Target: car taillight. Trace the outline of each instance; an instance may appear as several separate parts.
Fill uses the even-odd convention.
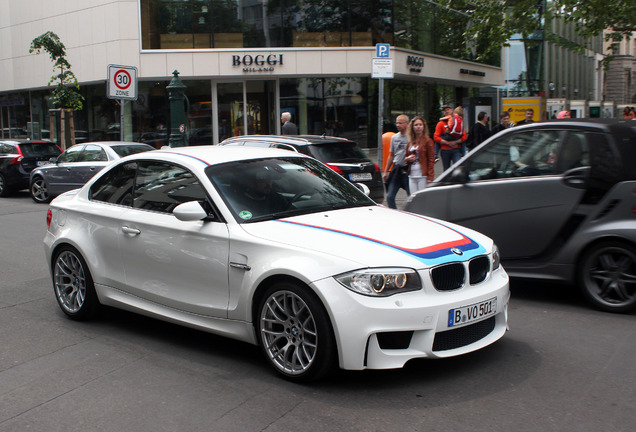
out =
[[[342,169],[340,167],[327,164],[328,168],[329,167],[337,173],[341,175],[344,175],[344,173]]]
[[[375,172],[380,172],[380,167],[376,164],[374,164],[375,168]]]
[[[52,213],[51,209],[48,209],[46,219],[47,227],[51,227],[50,226],[52,219]]]
[[[20,165],[23,158],[23,156],[16,156],[10,161],[10,165]]]

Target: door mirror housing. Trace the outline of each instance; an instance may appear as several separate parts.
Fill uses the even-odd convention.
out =
[[[192,201],[181,204],[174,208],[173,213],[178,220],[183,221],[196,221],[205,219],[209,217],[207,213],[198,201]]]
[[[455,167],[451,172],[444,181],[445,184],[464,184],[468,182],[468,177],[466,172],[466,168],[462,165]]]
[[[362,183],[354,183],[355,186],[367,196],[371,195],[370,194],[370,190],[368,186]]]

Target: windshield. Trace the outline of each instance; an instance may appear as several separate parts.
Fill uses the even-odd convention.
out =
[[[208,167],[206,173],[221,195],[239,222],[243,223],[274,219],[329,210],[363,206],[375,206],[374,202],[349,182],[321,163],[309,158],[292,157],[288,158],[273,158],[241,161]]]
[[[20,148],[24,157],[29,157],[46,156],[50,157],[59,155],[61,152],[59,148],[54,143],[40,142],[32,142],[28,143],[23,143],[19,144]]]

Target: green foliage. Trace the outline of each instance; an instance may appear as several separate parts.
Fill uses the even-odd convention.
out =
[[[605,0],[556,0],[552,1],[538,0],[436,0],[437,3],[467,14],[472,18],[462,36],[465,41],[469,41],[476,61],[481,61],[499,52],[500,48],[515,34],[520,34],[526,42],[536,39],[544,29],[543,23],[552,18],[559,18],[574,25],[577,33],[584,38],[588,38],[600,35],[603,31],[608,30],[606,40],[617,42],[631,37],[632,32],[636,31],[636,2],[632,0],[616,0],[609,2]]]
[[[54,74],[51,78],[48,84],[50,87],[53,82],[57,81],[57,85],[52,91],[51,101],[54,106],[61,108],[69,108],[75,110],[82,110],[84,97],[79,92],[79,84],[77,79],[71,70],[71,65],[66,59],[66,50],[64,45],[55,33],[49,31],[33,39],[28,53],[40,54],[42,50],[48,53],[52,62],[54,63],[53,68]]]

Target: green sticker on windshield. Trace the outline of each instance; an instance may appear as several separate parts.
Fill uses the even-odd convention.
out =
[[[252,218],[252,213],[246,210],[239,212],[239,217],[246,220]]]

